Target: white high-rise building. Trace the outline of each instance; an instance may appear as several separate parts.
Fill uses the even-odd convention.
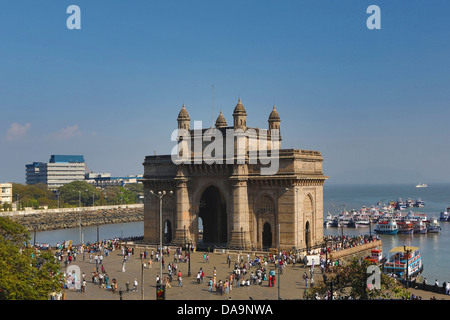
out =
[[[26,165],[26,183],[31,184],[42,183],[46,184],[49,189],[56,189],[65,184],[75,181],[85,179],[86,167],[85,161],[83,155],[52,155],[48,163],[36,162]]]

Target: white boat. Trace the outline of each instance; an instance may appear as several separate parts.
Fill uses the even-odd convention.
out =
[[[428,230],[426,225],[422,220],[418,220],[415,224],[414,222],[414,227],[413,227],[415,235],[416,234],[426,234]]]
[[[406,208],[406,202],[401,198],[399,198],[396,204],[396,205],[395,209],[398,210],[406,210],[407,206]]]
[[[450,207],[449,207],[445,209],[447,210],[445,211],[440,213],[440,221],[450,221]]]
[[[365,215],[361,215],[361,216],[356,217],[355,222],[355,226],[358,227],[368,227],[370,224],[370,219],[369,217]]]
[[[327,216],[324,220],[324,227],[327,228],[332,227],[333,221],[333,217],[330,212]]]
[[[427,187],[427,184],[422,183],[417,185],[416,184],[416,188],[422,188]]]
[[[353,216],[350,214],[345,214],[340,216],[339,217],[339,225],[342,227],[355,227],[355,221],[353,220]]]
[[[423,268],[420,251],[418,247],[402,246],[404,247],[396,247],[389,251],[393,253],[387,260],[384,264],[384,269],[383,269],[385,273],[392,274],[398,277],[407,278],[414,278],[422,272]]]
[[[437,218],[433,217],[429,223],[427,225],[427,232],[430,233],[439,233],[441,230],[441,228]]]
[[[393,235],[398,233],[398,226],[395,220],[391,219],[389,220],[384,220],[378,221],[376,226],[374,230],[377,233],[384,234],[388,234]]]
[[[398,233],[401,234],[412,234],[414,231],[414,227],[411,221],[407,220],[397,221],[398,229]]]
[[[414,206],[415,202],[413,199],[409,198],[406,200],[406,207],[409,208]]]
[[[414,205],[416,207],[424,207],[425,205],[425,203],[422,199],[418,198],[418,201],[417,199]]]

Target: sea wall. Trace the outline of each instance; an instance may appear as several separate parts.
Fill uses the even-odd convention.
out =
[[[5,212],[0,213],[0,216],[6,216],[26,227],[30,231],[41,231],[54,230],[78,227],[81,220],[81,226],[87,226],[109,224],[135,222],[143,221],[144,215],[143,204],[134,204],[130,205],[106,206],[54,209]]]
[[[375,241],[364,244],[358,245],[357,246],[336,251],[330,253],[331,260],[339,260],[337,259],[345,260],[350,259],[354,257],[361,257],[370,255],[370,251],[373,249],[381,249],[382,247],[382,241],[380,240],[375,240]]]

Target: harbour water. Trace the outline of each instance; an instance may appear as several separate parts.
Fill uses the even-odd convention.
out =
[[[428,218],[439,217],[441,211],[450,206],[450,184],[429,184],[427,188],[417,188],[413,185],[324,185],[324,217],[329,212],[334,215],[338,214],[338,210],[344,210],[359,209],[363,206],[370,207],[378,203],[387,204],[400,198],[406,199],[410,198],[416,200],[420,198],[425,201],[425,208],[410,208],[415,212],[427,214]],[[405,245],[416,246],[420,248],[424,265],[424,270],[422,274],[432,284],[437,278],[441,284],[445,281],[450,281],[450,222],[440,222],[442,231],[438,234],[415,234],[379,235],[383,243],[383,254],[388,256],[392,248]],[[99,225],[98,236],[100,240],[121,237],[143,236],[144,231],[143,222]],[[53,246],[65,240],[72,240],[75,244],[80,242],[80,232],[79,228],[61,230],[36,232],[36,243],[47,243]],[[83,227],[81,237],[84,243],[97,241],[97,226],[90,227]],[[344,235],[369,234],[369,227],[343,228]],[[334,228],[325,228],[324,235],[341,235],[342,229]],[[376,233],[372,229],[372,234]]]
[[[425,213],[429,219],[435,217],[439,219],[440,213],[450,206],[450,184],[428,184],[428,188],[418,188],[414,185],[400,185],[324,185],[324,217],[329,213],[336,215],[345,208],[348,212],[353,209],[358,210],[363,206],[370,208],[372,205],[376,206],[380,202],[387,205],[392,201],[396,202],[400,197],[404,200],[410,198],[416,200],[420,198],[426,203],[423,208],[412,207],[403,212],[411,211],[419,213]],[[422,275],[426,278],[429,284],[433,284],[437,278],[440,284],[450,281],[450,222],[439,222],[442,228],[440,233],[415,234],[379,235],[383,244],[383,254],[389,257],[389,251],[394,247],[406,245],[420,247],[424,268]],[[343,228],[344,235],[369,234],[369,227]],[[324,228],[324,235],[341,235],[342,229],[334,228]],[[372,234],[376,234],[373,229],[372,225]]]

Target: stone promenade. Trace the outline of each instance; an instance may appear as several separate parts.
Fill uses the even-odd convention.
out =
[[[187,277],[189,263],[177,262],[178,270],[182,272],[183,282],[182,288],[177,286],[178,282],[175,276],[171,284],[171,288],[166,288],[166,300],[278,300],[278,282],[281,277],[280,290],[280,299],[285,300],[294,300],[303,299],[305,288],[305,283],[302,276],[305,271],[309,274],[309,268],[297,264],[294,268],[292,264],[284,268],[282,276],[277,278],[274,287],[268,287],[268,281],[263,281],[262,285],[253,285],[242,287],[233,286],[231,293],[220,295],[213,289],[212,293],[208,289],[208,279],[213,276],[214,267],[216,268],[217,280],[225,281],[233,271],[233,266],[237,259],[237,254],[230,254],[232,262],[228,268],[226,253],[210,253],[209,262],[204,261],[203,252],[193,252],[191,263],[191,277]],[[91,273],[95,270],[95,262],[89,262],[89,254],[85,255],[84,261],[81,253],[70,265],[77,265],[86,275],[86,292],[65,289],[66,300],[121,300],[142,300],[142,268],[140,256],[140,249],[138,248],[126,263],[125,272],[122,272],[122,265],[123,257],[120,250],[112,251],[110,255],[103,258],[103,265],[110,280],[116,279],[118,284],[118,290],[114,293],[92,283]],[[148,264],[149,256],[145,261],[147,265],[143,272],[144,300],[156,300],[156,278],[160,273],[160,262],[153,262],[151,266]],[[433,296],[438,300],[450,300],[450,296],[419,290],[410,289],[417,296],[421,296],[423,300],[428,300]],[[164,255],[165,265],[163,272],[163,277],[168,275],[167,266],[169,262],[173,262],[173,249],[168,256]],[[201,267],[205,273],[205,280],[203,284],[197,284],[196,276]],[[320,267],[315,266],[314,281],[322,281]],[[132,291],[134,279],[139,283],[137,291]],[[249,280],[251,272],[257,269],[252,267],[244,278]],[[268,263],[267,270],[274,270],[274,264]],[[126,292],[126,282],[129,282],[130,291]],[[119,289],[123,292],[122,297],[118,294]],[[244,261],[248,258],[244,253]]]
[[[183,287],[178,287],[178,282],[175,275],[170,287],[166,289],[166,300],[247,300],[251,299],[258,300],[278,300],[278,276],[274,287],[268,287],[268,281],[264,281],[261,285],[252,285],[244,287],[233,286],[231,293],[221,295],[217,293],[215,289],[211,293],[208,289],[209,278],[213,276],[214,266],[216,270],[216,280],[224,282],[232,272],[234,264],[237,260],[237,254],[230,254],[232,262],[229,268],[227,262],[227,254],[210,253],[209,262],[204,262],[203,252],[192,252],[191,269],[191,277],[188,276],[189,263],[177,262],[178,270],[182,272]],[[139,248],[125,265],[126,272],[122,272],[122,265],[123,257],[120,250],[112,251],[110,255],[103,258],[103,265],[110,280],[116,279],[118,289],[123,291],[122,300],[142,300],[141,284],[142,280],[142,269]],[[85,260],[80,253],[70,265],[78,265],[82,272],[86,273],[86,292],[65,289],[66,300],[120,300],[119,292],[108,291],[93,283],[91,274],[96,268],[95,262],[89,263],[89,254],[85,254]],[[303,299],[305,284],[302,278],[303,273],[310,270],[302,267],[288,265],[281,276],[280,291],[280,299]],[[144,268],[144,279],[143,283],[145,300],[156,300],[156,278],[160,273],[160,262],[153,262],[151,266],[148,265],[149,258],[145,261],[148,267]],[[163,272],[163,277],[168,275],[167,264],[173,261],[173,249],[168,256],[164,255],[165,265]],[[205,273],[205,279],[203,284],[198,284],[196,277],[201,267]],[[129,288],[132,289],[135,277],[138,282],[138,291],[126,291],[126,282],[129,281]],[[257,268],[252,267],[244,278],[249,280],[251,271],[255,272]],[[316,267],[316,278],[322,279],[320,268]],[[274,265],[270,263],[266,266],[268,270],[274,270]],[[248,260],[245,254],[244,261]]]

